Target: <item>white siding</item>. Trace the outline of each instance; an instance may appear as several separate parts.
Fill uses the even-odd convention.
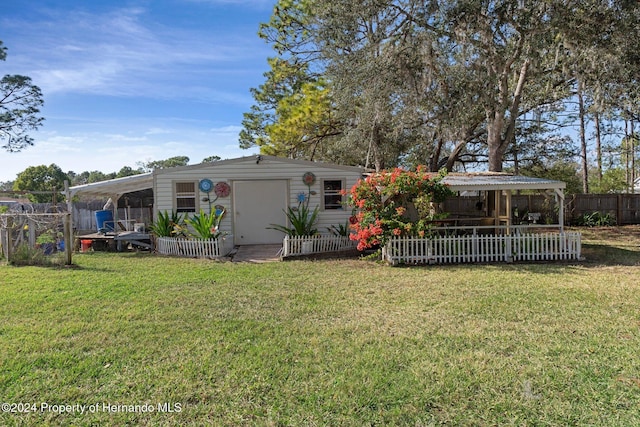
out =
[[[244,158],[164,170],[156,172],[154,182],[156,211],[170,211],[175,210],[173,188],[176,181],[197,181],[207,178],[216,183],[224,181],[231,185],[234,180],[248,181],[253,180],[287,180],[289,184],[289,206],[294,207],[298,205],[298,193],[308,194],[309,188],[302,182],[303,173],[312,172],[316,177],[316,181],[309,189],[317,194],[311,194],[309,206],[312,209],[318,206],[322,209],[322,199],[323,192],[321,187],[323,179],[344,180],[348,191],[360,178],[362,172],[356,168],[285,159],[262,155],[262,160],[257,164],[256,156]],[[323,234],[328,234],[327,226],[345,224],[351,213],[350,208],[342,210],[321,210],[319,215],[318,230]],[[227,197],[218,199],[211,204],[224,206],[228,212],[221,225],[221,229],[230,234],[234,233],[232,208],[234,193]],[[200,192],[198,199],[199,207],[208,212],[208,203],[201,200],[208,194]],[[216,198],[213,190],[210,194],[212,200]]]

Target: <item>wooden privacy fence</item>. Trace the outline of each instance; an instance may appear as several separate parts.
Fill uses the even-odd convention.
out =
[[[339,252],[353,250],[357,247],[357,242],[352,240],[347,236],[321,235],[314,236],[285,236],[283,243],[282,257],[306,255],[321,253]]]
[[[640,224],[640,194],[579,194],[566,196],[568,218],[576,218],[582,215],[596,212],[613,217],[618,225]]]
[[[220,258],[222,251],[220,239],[190,239],[184,238],[158,237],[156,244],[156,249],[158,253],[163,255],[187,257],[198,258]]]
[[[618,225],[640,224],[640,194],[566,194],[565,199],[565,222],[569,225],[575,224],[580,216],[596,212],[613,217]],[[521,216],[524,212],[534,212],[541,213],[543,223],[548,221],[556,223],[558,219],[557,207],[552,202],[553,197],[537,194],[528,194],[521,195],[513,194],[511,203],[512,207],[517,208]],[[445,201],[443,211],[449,213],[453,216],[462,215],[478,211],[477,205],[483,201],[482,196],[464,196],[462,197],[451,197]]]
[[[395,236],[383,247],[383,259],[394,265],[401,264],[434,264],[457,263],[492,262],[536,261],[575,260],[581,259],[581,235],[577,232],[567,232],[563,233],[533,233],[504,235],[468,235],[436,236],[432,238],[426,238]]]

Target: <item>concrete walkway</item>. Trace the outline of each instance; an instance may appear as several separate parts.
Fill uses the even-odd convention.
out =
[[[280,250],[282,249],[282,245],[244,245],[242,246],[238,246],[236,251],[232,258],[232,262],[246,262],[259,263],[280,261]]]

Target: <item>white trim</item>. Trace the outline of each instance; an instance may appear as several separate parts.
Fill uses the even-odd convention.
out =
[[[117,197],[126,193],[148,189],[152,189],[154,185],[152,172],[114,179],[75,186],[69,187],[69,196],[72,198],[77,195]]]
[[[343,176],[342,178],[322,178],[320,184],[320,192],[321,190],[320,198],[320,202],[321,210],[330,212],[341,211],[345,210],[344,203],[344,196],[339,193],[345,189],[346,185],[346,180]],[[328,195],[340,195],[341,199],[341,208],[334,208],[326,209],[325,198],[327,194],[325,188],[325,181],[337,181],[341,183],[341,188],[337,192],[333,192]]]
[[[173,211],[180,213],[190,213],[197,214],[199,211],[200,203],[199,197],[201,193],[200,192],[198,186],[198,182],[193,180],[172,180],[172,195]],[[194,211],[179,211],[177,202],[179,197],[178,198],[177,184],[194,184],[194,189],[193,193],[188,193],[194,195],[192,196],[181,196],[180,199],[190,199],[193,197],[194,201]]]

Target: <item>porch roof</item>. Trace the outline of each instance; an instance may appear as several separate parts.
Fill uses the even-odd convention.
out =
[[[481,172],[475,173],[449,173],[443,180],[444,183],[448,184],[453,191],[480,191],[503,190],[563,190],[566,186],[566,182],[548,179],[521,176],[503,173]]]
[[[75,186],[69,188],[69,197],[72,198],[76,195],[90,196],[95,197],[115,197],[117,198],[126,193],[153,188],[153,173],[147,173],[98,182]]]

